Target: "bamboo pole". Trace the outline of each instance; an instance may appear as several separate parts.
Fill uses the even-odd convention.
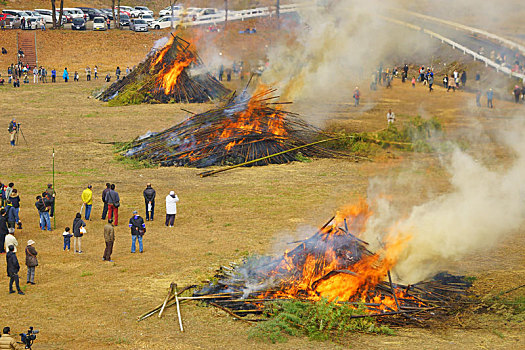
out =
[[[161,318],[162,314],[163,313],[167,303],[170,298],[171,294],[172,295],[174,287],[174,283],[171,283],[169,288],[168,293],[160,310],[158,317]]]
[[[178,319],[180,327],[180,331],[183,332],[184,332],[182,321],[180,308],[179,301],[178,297],[177,284],[174,284],[175,296],[176,303],[177,309]]]
[[[338,140],[345,138],[354,137],[352,136],[342,136],[344,137],[339,137],[327,139],[300,146],[284,151],[274,154],[243,163],[232,166],[218,170],[205,172],[198,174],[202,177],[206,177],[223,172],[237,168],[243,166],[251,164],[278,156],[284,154],[297,150],[315,145],[331,141]]]

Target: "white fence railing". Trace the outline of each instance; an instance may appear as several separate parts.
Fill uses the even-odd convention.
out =
[[[484,30],[468,26],[462,24],[447,20],[422,14],[417,12],[403,10],[399,10],[419,18],[443,24],[448,25],[448,26],[475,34],[481,35],[493,40],[497,41],[511,49],[515,49],[519,50],[522,55],[525,55],[525,46],[511,40],[502,37],[493,33],[488,32]]]
[[[509,68],[497,63],[482,55],[454,41],[439,34],[429,30],[416,25],[412,24],[399,20],[391,18],[383,17],[388,21],[404,26],[417,31],[420,31],[449,45],[454,49],[459,49],[465,54],[471,55],[475,59],[484,62],[486,66],[491,66],[498,71],[506,74],[523,80],[525,79],[525,75],[520,73],[514,72]]]

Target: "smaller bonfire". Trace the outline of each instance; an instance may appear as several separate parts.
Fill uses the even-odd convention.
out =
[[[336,157],[338,153],[319,146],[316,141],[329,138],[317,128],[304,121],[296,114],[282,110],[282,104],[269,102],[277,97],[269,97],[275,90],[260,87],[250,96],[245,92],[239,96],[232,96],[223,107],[214,109],[204,113],[192,116],[180,123],[159,133],[140,138],[132,142],[124,156],[164,166],[189,166],[201,168],[211,166],[234,165],[255,161],[250,165],[282,164],[301,159],[301,157]]]
[[[195,51],[190,49],[191,44],[180,37],[172,35],[168,43],[160,50],[154,51],[127,76],[115,82],[97,97],[104,101],[115,100],[123,104],[136,104],[145,102],[156,103],[180,102],[185,103],[202,103],[223,97],[231,92],[207,72],[202,61]]]

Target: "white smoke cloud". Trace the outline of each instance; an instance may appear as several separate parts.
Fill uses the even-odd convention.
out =
[[[490,168],[472,156],[456,149],[445,162],[446,167],[450,174],[451,191],[420,205],[414,206],[407,217],[398,221],[392,231],[413,236],[402,252],[395,270],[399,277],[406,282],[416,282],[431,276],[450,263],[458,260],[470,253],[490,249],[499,241],[516,232],[525,221],[525,185],[523,179],[525,172],[525,140],[521,137],[525,132],[525,124],[515,123],[512,130],[501,136],[500,140],[506,144],[514,154],[514,159],[511,165],[507,167],[500,165]],[[399,212],[393,211],[388,201],[379,199],[375,208],[376,214],[372,219],[365,236],[373,242],[377,239],[378,228],[385,227],[386,222],[394,223]],[[376,190],[381,187],[376,184]]]

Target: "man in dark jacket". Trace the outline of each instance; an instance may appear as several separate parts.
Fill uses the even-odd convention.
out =
[[[6,216],[8,228],[15,228],[16,218],[16,210],[12,205],[11,201],[9,200],[7,200],[7,204],[5,208],[6,212]]]
[[[6,235],[8,234],[7,219],[5,215],[5,209],[1,209],[0,212],[0,253],[6,253],[4,248],[5,240]]]
[[[51,205],[50,201],[46,198],[44,198],[41,196],[37,196],[35,205],[39,213],[40,217],[40,224],[41,230],[45,230],[47,226],[47,231],[51,231],[51,224],[50,220],[49,211]]]
[[[110,183],[106,183],[106,187],[103,191],[102,193],[103,209],[101,220],[105,220],[108,212],[108,204],[106,200],[106,196],[110,189],[111,184]]]
[[[106,197],[106,201],[108,205],[108,219],[112,219],[114,223],[114,226],[118,226],[118,209],[120,205],[120,198],[118,192],[115,191],[115,185],[111,183],[110,190],[107,192]]]
[[[47,197],[51,204],[50,213],[50,217],[54,217],[55,203],[56,192],[54,189],[52,184],[48,184],[45,192]]]
[[[109,219],[107,224],[104,227],[104,237],[106,245],[105,252],[104,250],[103,260],[106,261],[112,262],[111,257],[115,236],[114,228],[111,219]]]
[[[143,194],[145,201],[146,217],[146,221],[149,221],[151,216],[151,221],[153,221],[154,217],[154,211],[155,203],[156,191],[152,188],[151,183],[147,183],[147,187],[146,188],[143,192]]]
[[[19,283],[19,278],[18,274],[20,267],[18,260],[14,251],[14,247],[15,246],[11,245],[8,247],[9,251],[6,255],[7,267],[7,274],[10,278],[9,287],[9,293],[16,293],[13,289],[13,281],[15,284],[19,295],[24,295],[20,288]]]
[[[133,211],[133,217],[129,221],[129,226],[131,229],[132,240],[131,253],[135,253],[136,249],[135,243],[137,239],[139,243],[139,249],[140,253],[143,253],[143,248],[142,237],[145,232],[145,224],[143,218],[139,216],[137,211]]]

